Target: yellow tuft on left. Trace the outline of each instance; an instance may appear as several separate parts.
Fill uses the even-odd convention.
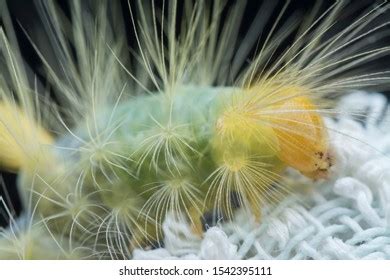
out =
[[[16,171],[27,166],[37,160],[37,156],[43,155],[42,150],[48,145],[52,145],[54,141],[53,137],[33,119],[28,116],[17,106],[6,101],[0,102],[0,165],[5,168],[11,171]]]

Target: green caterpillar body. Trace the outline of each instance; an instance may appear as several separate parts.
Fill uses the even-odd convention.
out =
[[[281,164],[275,152],[271,150],[266,142],[262,143],[257,139],[237,141],[240,137],[222,138],[216,133],[218,120],[241,92],[234,88],[219,88],[203,87],[182,87],[171,97],[165,94],[146,95],[133,98],[102,111],[96,120],[96,127],[90,123],[80,123],[75,132],[58,139],[56,146],[57,162],[52,162],[53,166],[42,166],[38,173],[40,180],[22,172],[19,183],[24,192],[33,184],[39,201],[40,211],[49,220],[52,227],[64,234],[71,227],[74,235],[82,235],[83,231],[74,226],[75,221],[83,228],[104,227],[104,219],[95,219],[97,217],[114,214],[121,227],[118,231],[128,232],[137,238],[135,246],[139,246],[161,237],[161,225],[167,212],[182,215],[200,232],[201,228],[200,219],[207,211],[218,210],[216,219],[225,214],[231,215],[233,206],[231,199],[236,192],[243,196],[241,200],[251,199],[233,187],[222,194],[209,191],[215,183],[214,173],[228,159],[235,161],[235,157],[243,154],[265,156],[260,160],[271,171]],[[95,129],[94,143],[88,141],[89,133]],[[88,162],[90,169],[84,170],[84,162]],[[99,137],[106,146],[99,146]]]

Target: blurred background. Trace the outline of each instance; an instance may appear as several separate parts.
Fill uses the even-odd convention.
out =
[[[24,28],[28,33],[43,28],[36,6],[36,1],[14,0],[6,0],[14,24],[18,42],[24,59],[27,66],[32,69],[42,83],[45,84],[45,78],[42,74],[42,64],[38,56],[35,52],[23,30]],[[237,22],[240,26],[240,30],[239,37],[243,38],[250,27],[260,8],[265,4],[277,3],[270,17],[269,24],[266,25],[264,35],[272,28],[272,24],[286,1],[267,0],[264,1],[254,0],[247,2],[246,8],[241,22]],[[384,1],[362,0],[357,1],[350,1],[345,11],[341,16],[334,31],[340,30],[348,25],[371,6],[378,3],[382,3]],[[18,215],[21,210],[21,206],[17,191],[15,184],[17,179],[15,174],[1,171],[0,175],[4,178],[0,188],[0,196],[8,196],[7,200],[11,209]],[[310,11],[314,6],[317,1],[311,0],[292,0],[281,20],[282,22],[293,16],[302,17]],[[126,26],[126,35],[129,45],[134,45],[134,33],[132,29],[130,15],[127,0],[119,0],[122,7],[122,12]],[[390,65],[389,59],[381,59],[371,63],[370,67],[382,68]],[[69,1],[65,0],[56,1],[69,17]],[[334,3],[333,1],[322,1],[321,11],[324,11]],[[8,217],[0,210],[0,225],[6,225]],[[236,2],[241,0],[235,1],[226,1],[226,11],[237,3]],[[290,45],[291,41],[286,40],[283,46],[279,46],[281,51]],[[380,42],[390,46],[390,35]],[[155,2],[157,7],[162,7],[163,0],[159,0]],[[227,13],[221,19],[228,21]],[[388,13],[382,17],[389,19],[390,13]],[[389,91],[384,91],[385,94],[389,95]],[[183,3],[179,0],[179,5]]]

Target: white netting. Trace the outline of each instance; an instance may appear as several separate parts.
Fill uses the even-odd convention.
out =
[[[311,192],[286,198],[273,212],[267,215],[260,224],[256,224],[253,218],[239,212],[233,222],[209,228],[202,238],[195,236],[187,225],[168,217],[164,223],[164,248],[149,250],[134,250],[134,259],[307,259],[390,259],[390,112],[384,95],[355,92],[342,99],[338,106],[340,112],[360,110],[368,117],[360,121],[353,120],[347,113],[336,120],[328,119],[328,126],[331,130],[332,148],[336,156],[336,161],[330,179],[326,182],[311,183]]]

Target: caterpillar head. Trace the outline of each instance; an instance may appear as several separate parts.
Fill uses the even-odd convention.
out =
[[[306,89],[297,86],[279,87],[273,86],[275,88],[255,87],[246,92],[241,92],[242,98],[237,101],[219,117],[216,124],[217,138],[216,150],[220,149],[220,153],[225,161],[230,161],[234,163],[232,168],[237,170],[240,157],[244,158],[248,154],[260,154],[264,156],[276,156],[284,165],[289,166],[299,171],[304,175],[313,179],[327,178],[329,170],[333,163],[332,154],[329,146],[328,133],[319,109],[311,99]]]
[[[274,108],[274,116],[270,117],[270,122],[276,134],[279,141],[279,157],[285,164],[299,171],[304,175],[310,178],[315,179],[327,178],[329,170],[333,163],[332,155],[330,149],[327,129],[318,108],[310,98],[304,94],[305,90],[293,87],[284,89],[291,98],[276,104]]]

